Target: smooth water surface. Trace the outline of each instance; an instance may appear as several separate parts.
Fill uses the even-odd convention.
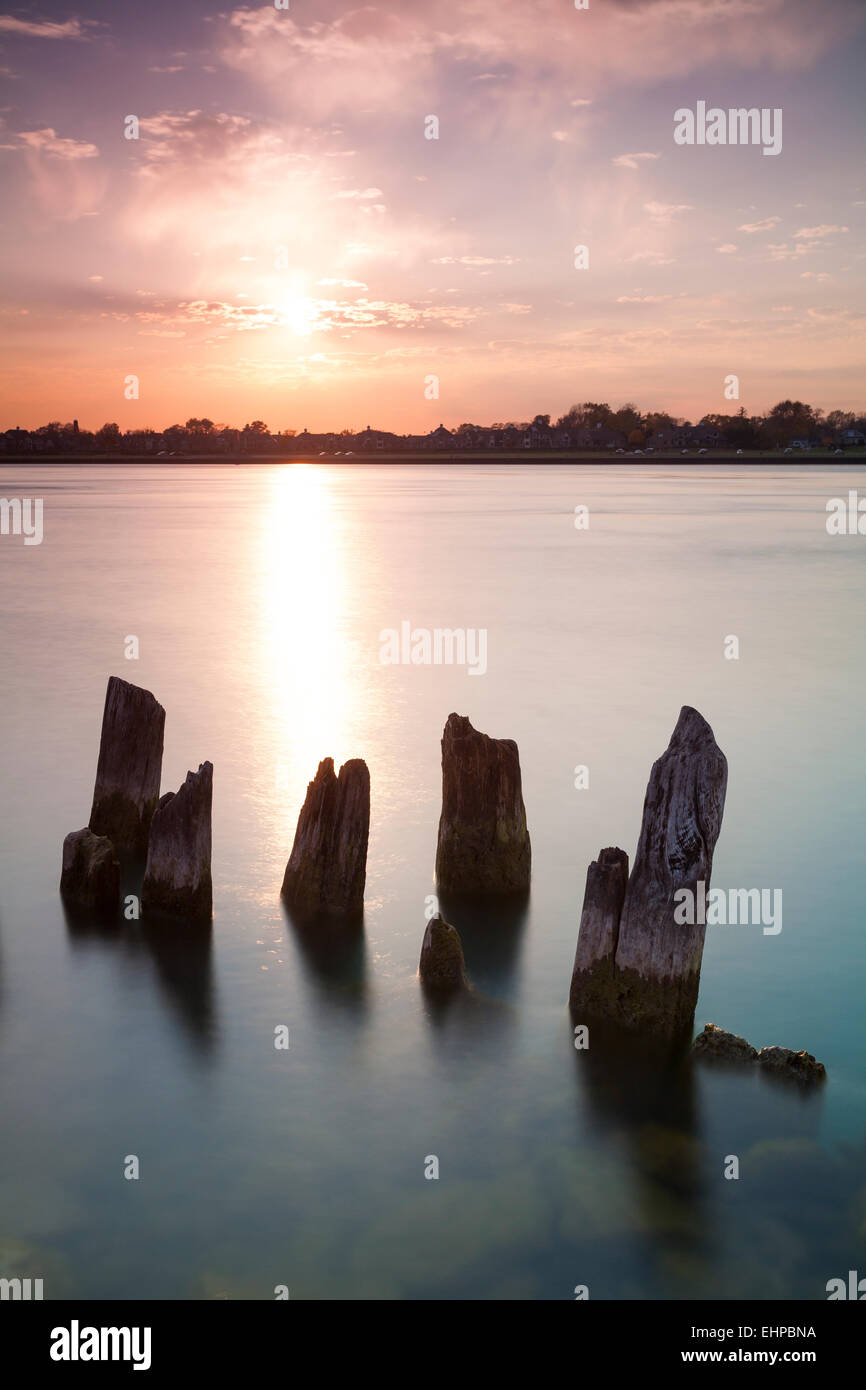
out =
[[[864,1043],[864,537],[827,535],[826,499],[866,488],[864,471],[828,467],[293,465],[0,466],[0,495],[44,498],[44,543],[0,536],[2,768],[0,788],[0,1274],[44,1277],[46,1298],[271,1298],[280,1283],[296,1298],[568,1299],[584,1283],[593,1298],[825,1298],[825,1283],[866,1259],[866,1047]],[[729,787],[713,885],[782,889],[785,916],[777,936],[753,926],[708,928],[696,1029],[710,1020],[762,1044],[807,1048],[826,1064],[830,1078],[819,1096],[687,1065],[661,1074],[634,1058],[575,1052],[567,1000],[586,866],[605,844],[635,850],[646,780],[685,703],[702,710],[729,760]],[[57,893],[63,836],[89,819],[106,677],[113,673],[151,689],[167,710],[163,791],[210,758],[214,772],[214,919],[211,937],[153,934],[142,920],[94,931],[68,924]],[[445,1012],[430,1010],[416,973],[435,856],[442,726],[452,710],[519,745],[534,857],[529,909],[455,914],[477,998]],[[278,891],[307,783],[324,756],[366,758],[373,786],[364,934],[336,941],[298,933],[283,913]],[[407,620],[415,627],[487,629],[488,671],[380,663],[380,633]],[[126,1156],[139,1157],[140,1180],[124,1180]],[[574,528],[576,505],[590,507],[589,530]],[[725,1180],[726,1155],[739,1156],[740,1179]],[[289,1051],[273,1047],[278,1025],[290,1028]],[[589,767],[590,789],[574,788],[577,765]],[[124,659],[125,638],[135,635],[141,658]],[[739,638],[739,660],[724,657],[729,636]],[[423,1176],[435,1154],[439,1181]]]

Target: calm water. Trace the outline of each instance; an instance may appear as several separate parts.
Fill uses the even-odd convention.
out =
[[[0,1273],[44,1277],[46,1298],[270,1298],[281,1283],[298,1299],[567,1299],[584,1283],[593,1298],[824,1297],[826,1281],[866,1261],[866,1046],[864,1042],[864,538],[826,535],[825,500],[866,486],[863,470],[502,466],[0,467],[0,495],[44,497],[44,544],[0,537],[2,766],[0,780]],[[713,885],[783,889],[783,932],[708,927],[697,1027],[710,1020],[762,1043],[808,1048],[829,1068],[823,1095],[808,1099],[749,1074],[647,1073],[637,1060],[576,1053],[566,1004],[587,863],[608,843],[634,852],[647,777],[685,702],[702,710],[729,760],[729,790]],[[62,837],[88,821],[106,679],[114,673],[152,690],[167,710],[163,790],[207,758],[214,762],[214,927],[209,941],[155,939],[135,921],[104,932],[70,931],[57,894]],[[439,737],[451,710],[519,744],[533,852],[533,894],[525,914],[456,915],[478,1001],[436,1016],[422,999],[416,973],[434,859],[440,792]],[[342,944],[304,940],[287,921],[277,895],[306,785],[322,756],[366,758],[373,786],[364,937]],[[379,631],[412,626],[488,629],[488,672],[379,664]],[[574,789],[575,765],[589,765],[590,790]],[[273,1048],[277,1025],[290,1027],[290,1050]],[[122,1177],[129,1154],[140,1158],[139,1182]],[[578,503],[590,506],[590,530],[573,525]],[[722,1177],[729,1154],[740,1157],[739,1181]],[[124,660],[126,636],[139,637],[140,660]],[[439,1157],[440,1180],[424,1180],[426,1156]],[[723,657],[730,634],[739,637],[739,661]]]

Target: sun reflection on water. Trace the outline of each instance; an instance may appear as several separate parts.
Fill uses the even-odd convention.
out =
[[[294,818],[320,759],[332,755],[336,766],[358,751],[347,746],[354,689],[347,632],[347,529],[339,513],[335,479],[313,465],[294,464],[275,470],[263,527],[262,642],[260,669],[266,674],[272,705],[271,755],[275,765],[280,802]]]

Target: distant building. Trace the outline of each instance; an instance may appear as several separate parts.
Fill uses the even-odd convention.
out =
[[[398,448],[401,444],[400,438],[392,432],[375,430],[369,425],[356,436],[354,441],[355,447],[367,452]]]
[[[454,445],[454,438],[451,431],[447,429],[441,422],[439,427],[428,435],[428,442],[438,449],[452,448]]]

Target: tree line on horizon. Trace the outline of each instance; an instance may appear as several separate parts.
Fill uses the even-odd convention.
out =
[[[862,442],[866,437],[866,413],[842,410],[825,411],[799,401],[778,401],[765,415],[749,415],[743,407],[734,414],[713,413],[703,416],[697,425],[663,411],[642,412],[631,401],[616,409],[605,402],[577,403],[555,420],[550,414],[539,414],[526,422],[496,422],[487,426],[465,422],[452,432],[441,426],[425,435],[403,435],[376,429],[312,432],[287,429],[272,433],[264,422],[256,419],[239,428],[195,417],[161,430],[146,427],[122,432],[117,422],[108,422],[96,431],[78,429],[78,422],[52,421],[33,430],[9,429],[1,436],[7,449],[26,447],[34,452],[107,453],[264,452],[296,449],[304,444],[368,444],[382,440],[395,445],[410,440],[415,448],[427,440],[440,445],[445,437],[457,448],[481,447],[494,441],[505,446],[527,441],[534,447],[591,447],[593,437],[609,447],[613,435],[636,447],[686,431],[703,431],[707,438],[734,448],[759,450],[785,447],[797,438],[828,447],[844,442]]]

